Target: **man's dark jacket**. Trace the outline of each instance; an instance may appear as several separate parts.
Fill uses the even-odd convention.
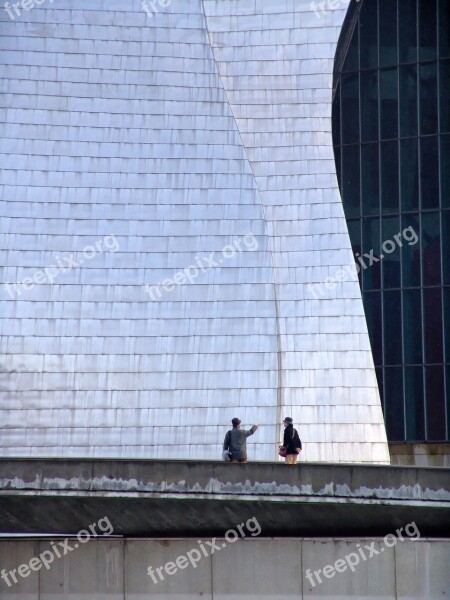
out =
[[[284,433],[283,446],[287,449],[286,454],[288,455],[297,454],[296,448],[302,448],[301,440],[300,439],[298,433],[296,429],[294,429],[293,424],[290,424],[285,428]]]

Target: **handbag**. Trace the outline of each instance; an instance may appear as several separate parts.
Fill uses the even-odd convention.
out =
[[[229,462],[231,458],[231,454],[228,450],[224,450],[222,454],[222,457],[225,462]]]
[[[287,455],[287,448],[283,446],[279,448],[279,456],[284,457],[284,459]],[[293,429],[292,438],[293,440],[295,436],[295,429]]]

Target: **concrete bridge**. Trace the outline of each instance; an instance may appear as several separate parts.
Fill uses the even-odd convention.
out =
[[[91,459],[5,459],[0,465],[0,532],[4,534],[74,534],[106,513],[114,526],[114,532],[122,536],[165,537],[218,536],[250,516],[257,518],[266,536],[383,536],[415,520],[423,536],[450,537],[450,469],[309,463],[291,467],[280,463],[254,463],[231,465],[219,462]]]

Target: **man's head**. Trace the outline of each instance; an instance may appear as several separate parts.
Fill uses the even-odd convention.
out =
[[[286,428],[288,426],[293,424],[293,419],[289,417],[286,417],[283,422],[284,427]]]
[[[232,422],[233,428],[237,428],[239,427],[241,422],[240,419],[236,418],[233,418],[231,422]]]

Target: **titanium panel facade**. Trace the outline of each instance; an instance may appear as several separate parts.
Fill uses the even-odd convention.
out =
[[[307,285],[320,283],[353,260],[336,179],[331,136],[331,90],[334,53],[345,12],[344,4],[318,18],[305,3],[292,1],[237,2],[176,0],[149,18],[136,1],[117,0],[113,2],[58,0],[57,4],[44,3],[12,21],[1,10],[2,102],[2,258],[6,287],[2,286],[2,455],[61,455],[169,458],[219,458],[221,443],[232,417],[238,415],[246,426],[258,420],[262,426],[249,442],[249,459],[275,459],[281,417],[292,415],[306,446],[302,459],[347,462],[389,462],[389,454],[358,282],[346,281],[315,299]],[[54,265],[55,269],[37,278],[36,273]]]

